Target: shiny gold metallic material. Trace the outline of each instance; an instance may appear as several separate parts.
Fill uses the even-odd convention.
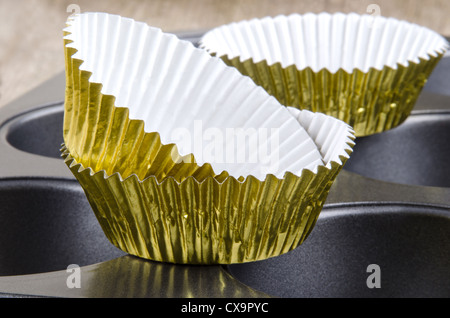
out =
[[[287,172],[284,179],[278,179],[271,175],[262,181],[250,176],[241,182],[230,176],[222,180],[209,176],[201,182],[192,177],[185,178],[181,183],[172,178],[166,178],[160,183],[153,175],[141,181],[135,174],[123,179],[119,173],[109,175],[104,171],[95,172],[90,168],[85,168],[72,157],[64,146],[61,150],[65,162],[81,185],[105,234],[111,243],[129,254],[157,261],[190,264],[224,264],[239,263],[260,260],[283,254],[299,246],[308,236],[315,224],[331,186],[347,157],[341,156],[342,163],[332,162],[328,167],[320,166],[316,174],[306,169],[300,177]]]
[[[235,67],[244,75],[251,77],[257,84],[263,87],[283,105],[319,112],[335,117],[347,123],[354,128],[356,137],[365,136],[383,132],[399,125],[409,116],[429,76],[443,55],[439,55],[428,59],[420,59],[419,63],[411,62],[408,66],[398,65],[397,69],[386,67],[380,70],[372,68],[367,72],[363,72],[357,69],[350,73],[342,69],[334,73],[324,69],[315,73],[310,67],[299,71],[294,65],[283,68],[279,62],[268,66],[266,59],[255,64],[252,59],[241,62],[239,56],[230,60],[225,56],[221,56],[227,65]]]

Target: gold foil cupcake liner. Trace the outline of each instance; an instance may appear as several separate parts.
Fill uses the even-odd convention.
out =
[[[227,65],[237,68],[242,74],[250,77],[259,85],[263,87],[283,105],[325,113],[344,121],[354,128],[357,137],[383,132],[399,125],[409,116],[428,78],[448,47],[446,40],[430,30],[402,21],[381,17],[375,18],[367,16],[322,13],[318,15],[313,14],[270,17],[221,26],[206,33],[200,42],[200,46],[211,54],[221,57]]]

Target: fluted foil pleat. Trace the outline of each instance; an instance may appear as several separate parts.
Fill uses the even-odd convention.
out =
[[[420,59],[420,63],[411,63],[406,67],[399,64],[397,70],[386,66],[381,71],[373,68],[366,72],[355,70],[351,74],[341,69],[334,73],[324,69],[315,73],[310,67],[299,71],[294,65],[284,68],[278,62],[269,66],[266,60],[255,63],[251,59],[241,62],[239,56],[230,60],[227,56],[221,56],[225,63],[238,69],[242,74],[250,77],[259,85],[263,87],[283,105],[290,106],[326,114],[342,120],[354,128],[357,137],[380,133],[400,125],[411,113],[422,90],[435,67],[443,55],[436,56],[429,59]]]
[[[72,157],[64,146],[62,152],[65,162],[81,185],[106,236],[114,245],[130,254],[152,260],[176,263],[203,264],[224,264],[239,263],[260,260],[286,253],[301,244],[310,233],[322,208],[329,190],[347,157],[341,156],[342,163],[332,162],[329,168],[321,166],[316,174],[306,169],[300,177],[287,172],[284,179],[279,179],[270,174],[263,182],[251,176],[240,182],[231,176],[219,181],[211,176],[199,182],[190,176],[180,183],[173,178],[166,178],[161,182],[152,176],[140,181],[135,174],[123,179],[118,173],[109,175],[104,171],[95,172],[90,168],[85,168]]]

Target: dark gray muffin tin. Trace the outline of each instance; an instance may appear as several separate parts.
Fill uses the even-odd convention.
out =
[[[312,233],[300,247],[284,255],[263,261],[229,266],[195,266],[158,263],[125,254],[107,241],[79,185],[60,157],[59,147],[62,142],[62,130],[64,87],[64,73],[59,75],[6,106],[0,109],[0,297],[205,297],[209,298],[298,297],[337,297],[342,298],[365,297],[450,297],[450,168],[447,160],[450,156],[450,55],[440,62],[426,86],[412,114],[404,124],[388,132],[358,139],[351,158],[333,185],[325,206]],[[79,267],[80,286],[70,286],[72,263]],[[180,34],[180,37],[194,42],[198,40],[199,34]]]

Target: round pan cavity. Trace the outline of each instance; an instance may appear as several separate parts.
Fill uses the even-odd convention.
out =
[[[450,297],[450,219],[450,212],[448,208],[427,206],[378,204],[368,206],[330,206],[324,209],[312,233],[302,246],[284,255],[263,261],[229,266],[229,270],[235,278],[255,289],[279,297],[341,297],[348,298],[363,297],[367,298],[378,297]]]
[[[0,276],[21,275],[46,272],[65,269],[72,264],[83,266],[100,262],[118,257],[125,254],[109,243],[102,231],[81,189],[76,182],[71,181],[17,180],[1,180],[0,185]]]
[[[63,121],[64,113],[63,104],[42,108],[26,113],[15,118],[6,125],[7,130],[6,137],[7,142],[12,146],[20,150],[30,153],[53,158],[61,158],[60,153],[60,147],[63,142]]]
[[[446,163],[450,155],[450,150],[448,143],[450,136],[450,112],[441,112],[439,113],[417,113],[409,117],[406,122],[393,130],[376,135],[358,138],[351,159],[346,162],[345,169],[373,179],[403,184],[442,187],[450,187],[450,169]]]

